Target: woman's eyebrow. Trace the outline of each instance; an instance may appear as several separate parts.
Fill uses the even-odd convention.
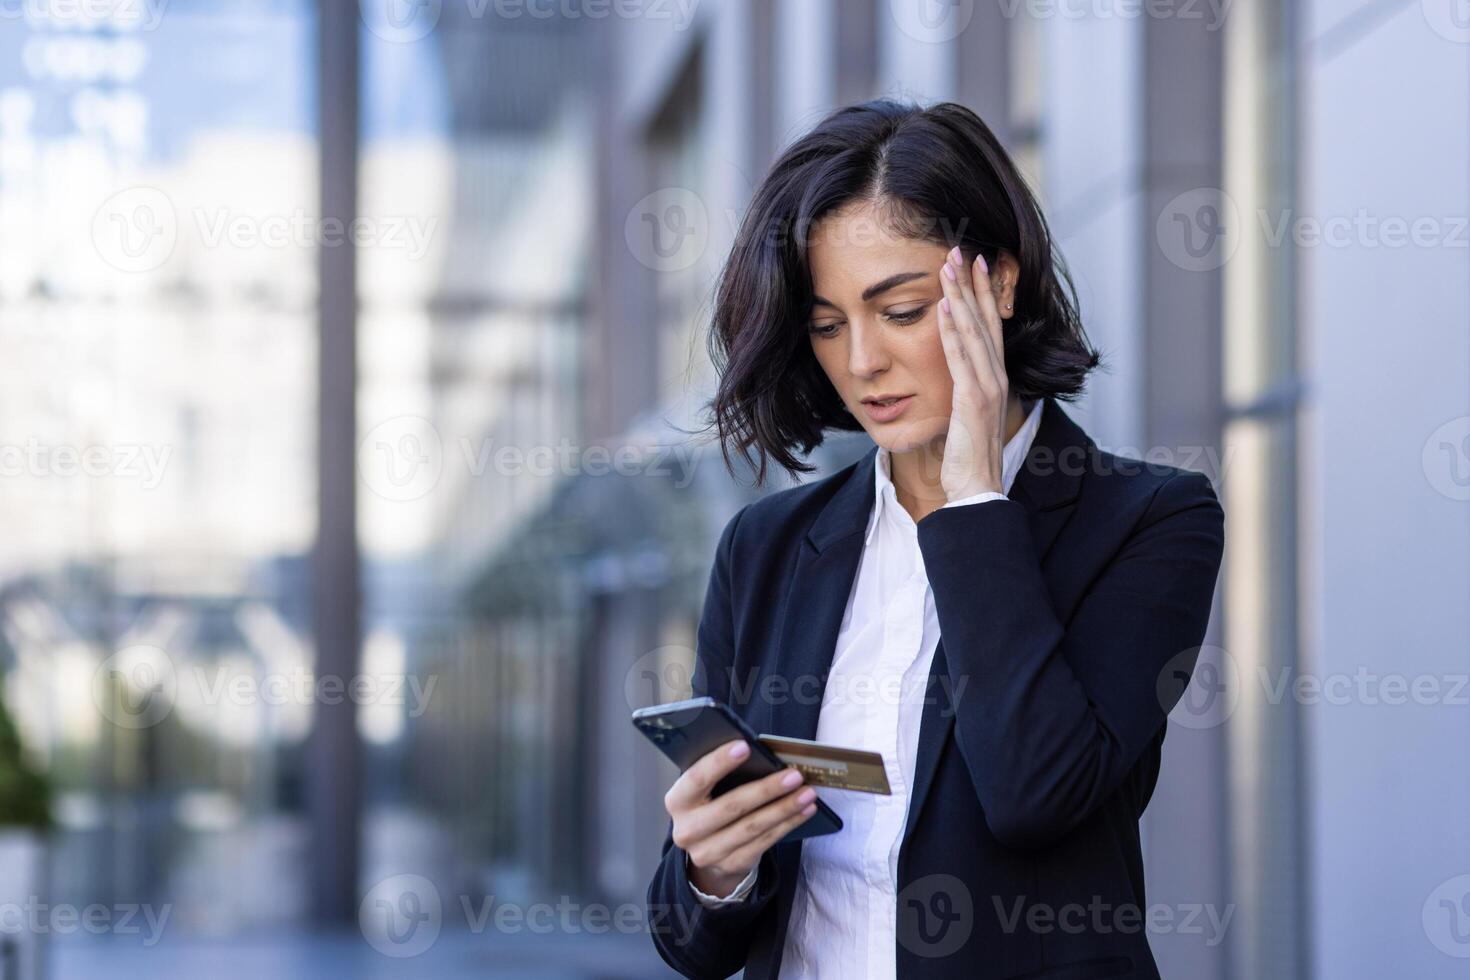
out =
[[[904,283],[927,276],[931,273],[919,271],[898,273],[868,287],[862,292],[861,299],[866,302],[875,296]],[[835,308],[835,304],[819,296],[813,296],[813,305],[823,305]]]

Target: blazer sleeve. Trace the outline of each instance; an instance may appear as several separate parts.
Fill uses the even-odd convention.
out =
[[[686,870],[687,852],[672,841],[673,823],[670,818],[658,866],[647,892],[650,932],[658,952],[670,966],[684,976],[694,978],[726,978],[744,968],[757,917],[766,909],[779,888],[778,871],[769,848],[758,861],[756,883],[743,902],[708,908],[695,896]],[[730,672],[734,662],[731,563],[736,528],[745,511],[743,507],[727,524],[720,538],[697,633],[696,661],[692,684],[693,696],[708,695],[729,703]]]
[[[1003,845],[1022,849],[1044,847],[1076,827],[1122,785],[1145,748],[1163,729],[1180,692],[1175,685],[1160,685],[1161,675],[1183,655],[1192,671],[1207,625],[1223,549],[1223,512],[1205,475],[1182,470],[1161,483],[1127,540],[1081,600],[1066,628],[1056,617],[1042,574],[1026,509],[1010,499],[933,512],[918,524],[919,543],[934,594],[948,670],[958,696],[954,732],[990,830]]]

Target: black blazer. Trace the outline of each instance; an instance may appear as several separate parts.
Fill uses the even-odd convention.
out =
[[[942,637],[934,656],[898,868],[897,977],[1035,980],[1160,976],[1146,939],[1147,912],[1138,823],[1157,781],[1167,714],[1183,691],[1204,636],[1223,548],[1223,515],[1209,480],[1201,473],[1117,457],[1103,451],[1049,398],[1036,437],[1006,500],[935,510],[917,524],[918,541],[935,599]],[[814,738],[826,679],[874,499],[875,445],[861,460],[824,479],[775,493],[742,507],[721,534],[698,632],[694,693],[723,699],[757,731]],[[689,889],[685,851],[672,843],[672,821],[647,896],[650,928],[661,957],[687,977],[724,978],[744,968],[748,980],[776,980],[799,868],[800,841],[777,845],[762,855],[756,887],[740,906],[706,909]]]

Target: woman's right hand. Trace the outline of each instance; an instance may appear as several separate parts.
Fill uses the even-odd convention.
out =
[[[744,762],[750,751],[744,739],[735,739],[712,750],[683,772],[665,795],[665,807],[673,821],[672,840],[688,853],[690,881],[701,891],[719,897],[728,896],[758,862],[763,852],[816,812],[815,790],[802,785],[801,771],[791,767],[733,788],[712,799],[709,792],[721,779]]]

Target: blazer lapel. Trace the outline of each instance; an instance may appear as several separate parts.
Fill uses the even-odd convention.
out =
[[[778,650],[780,673],[789,687],[772,695],[772,733],[810,739],[817,731],[821,703],[842,618],[862,556],[863,538],[875,499],[876,445],[852,466],[852,471],[808,530],[784,599]],[[1052,399],[1047,399],[1034,441],[1007,495],[1027,509],[1040,557],[1044,557],[1069,514],[1079,490],[1090,440]]]
[[[784,679],[786,689],[772,692],[770,733],[808,739],[816,736],[822,701],[843,616],[862,556],[863,537],[875,498],[876,444],[860,460],[805,534],[784,600],[774,673]],[[1091,440],[1048,398],[1033,445],[1008,495],[1027,508],[1040,556],[1044,556],[1070,513],[1079,489]],[[947,673],[941,638],[930,671],[927,690],[940,689],[938,695],[930,695],[923,712],[915,772],[904,836],[906,843],[932,781],[940,754],[954,723],[948,683],[938,683]],[[777,928],[769,954],[781,949],[793,899],[802,841],[776,847],[774,856],[782,884],[778,899]]]
[[[1062,526],[1071,514],[1073,505],[1079,494],[1084,471],[1092,463],[1094,447],[1091,440],[1052,398],[1047,398],[1043,408],[1043,413],[1035,439],[1007,495],[1028,509],[1039,560],[1045,557]]]
[[[853,466],[851,474],[825,506],[805,536],[784,599],[774,673],[785,681],[785,690],[772,692],[770,733],[808,739],[815,738],[825,688],[842,619],[862,555],[864,534],[875,497],[876,445]],[[779,958],[793,903],[803,841],[799,840],[772,849],[781,885],[777,897],[777,928],[770,947],[762,950],[759,955]]]
[[[1059,531],[1071,514],[1080,489],[1083,472],[1090,459],[1091,441],[1052,399],[1047,397],[1035,439],[1006,496],[1026,507],[1039,561],[1043,561]],[[915,768],[900,858],[934,778],[941,752],[954,726],[954,708],[951,698],[953,683],[949,680],[942,636],[935,652],[928,677]],[[984,683],[984,678],[971,678],[969,683]]]
[[[788,687],[773,694],[771,709],[772,733],[811,740],[817,731],[820,709],[840,627],[862,555],[863,537],[875,498],[874,471],[877,449],[876,445],[854,465],[852,473],[819,514],[798,551],[796,565],[785,596],[777,654],[780,659],[779,671]]]

